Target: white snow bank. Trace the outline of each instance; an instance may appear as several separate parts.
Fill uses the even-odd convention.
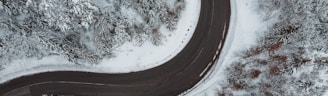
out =
[[[186,9],[182,13],[181,19],[179,20],[177,28],[174,32],[167,32],[168,30],[162,27],[160,31],[164,33],[167,38],[163,42],[163,46],[155,46],[150,43],[152,42],[147,42],[140,47],[136,47],[131,43],[127,43],[113,51],[117,54],[115,58],[104,60],[99,65],[95,65],[89,66],[72,64],[62,57],[51,56],[49,57],[45,57],[40,60],[36,59],[30,59],[18,60],[4,66],[5,68],[0,73],[0,84],[7,81],[21,76],[30,75],[43,72],[56,71],[83,71],[101,73],[125,73],[139,71],[149,69],[160,65],[166,62],[172,58],[180,52],[185,46],[191,38],[195,29],[196,28],[200,12],[201,0],[186,0]]]
[[[328,90],[322,95],[324,96],[328,96]]]
[[[220,88],[219,84],[222,83],[221,81],[225,80],[223,72],[226,67],[234,61],[239,59],[235,57],[236,53],[241,51],[239,50],[243,50],[251,47],[251,46],[256,44],[256,41],[259,33],[257,32],[264,32],[265,26],[261,20],[260,16],[255,14],[256,13],[252,11],[253,6],[251,6],[251,4],[253,0],[231,0],[231,15],[229,28],[225,44],[221,52],[219,59],[206,76],[195,86],[191,89],[180,95],[191,96],[217,96],[217,92]]]
[[[46,57],[40,60],[39,60],[35,58],[31,59],[27,59],[17,60],[11,64],[8,64],[4,66],[5,69],[0,72],[0,83],[2,83],[15,78],[23,76],[30,75],[43,72],[57,71],[60,70],[70,70],[87,71],[94,70],[89,67],[78,65],[73,64],[68,61],[62,57],[58,56],[49,56],[51,57]],[[63,62],[59,64],[55,62]]]

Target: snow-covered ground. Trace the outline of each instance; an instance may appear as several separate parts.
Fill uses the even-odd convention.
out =
[[[261,21],[260,16],[255,14],[256,13],[251,10],[254,8],[251,4],[253,0],[231,0],[231,13],[230,24],[228,34],[226,39],[225,44],[222,50],[218,61],[216,65],[212,67],[212,68],[209,72],[196,86],[182,94],[180,95],[191,96],[216,96],[218,90],[220,86],[219,85],[220,81],[224,80],[226,78],[222,78],[224,69],[230,64],[237,59],[235,55],[237,54],[236,52],[241,50],[244,49],[250,48],[252,45],[256,44],[257,36],[265,29],[265,24]]]
[[[326,91],[323,96],[328,96],[328,91]]]
[[[41,59],[34,58],[28,59],[17,60],[14,62],[5,65],[3,70],[0,73],[0,84],[7,81],[21,76],[30,75],[43,72],[54,71],[83,71],[101,73],[125,73],[139,71],[144,70],[158,66],[164,63],[172,58],[180,52],[188,42],[192,36],[197,24],[200,12],[201,0],[186,0],[186,6],[185,10],[181,14],[181,18],[178,23],[177,28],[174,32],[166,32],[169,30],[163,27],[160,30],[166,37],[161,46],[155,46],[150,42],[146,42],[140,47],[136,47],[131,43],[126,43],[121,46],[114,51],[116,57],[106,60],[101,61],[99,65],[94,65],[90,66],[84,65],[79,65],[73,64],[68,61],[62,57],[57,56],[45,57]]]
[[[182,17],[178,23],[177,31],[171,32],[166,32],[170,30],[168,30],[163,26],[159,29],[166,37],[163,45],[159,46],[155,46],[150,42],[144,43],[141,47],[133,46],[133,43],[126,43],[120,47],[114,50],[114,54],[118,55],[114,58],[108,59],[103,60],[100,64],[95,66],[100,68],[102,72],[123,73],[130,72],[139,71],[155,67],[160,65],[171,59],[181,51],[191,38],[195,29],[197,25],[198,20],[200,11],[200,6],[201,0],[187,0],[186,10],[182,13]]]

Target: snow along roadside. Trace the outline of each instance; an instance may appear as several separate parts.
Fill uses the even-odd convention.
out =
[[[117,57],[108,59],[104,59],[99,65],[93,67],[100,69],[101,72],[119,73],[123,73],[139,71],[149,69],[160,65],[168,61],[177,55],[187,44],[189,40],[190,40],[197,25],[199,17],[201,4],[201,0],[186,0],[186,6],[185,10],[181,14],[181,18],[178,23],[177,28],[174,32],[171,32],[163,26],[160,29],[160,30],[166,38],[163,42],[163,45],[159,46],[154,46],[151,42],[147,41],[140,47],[133,46],[133,44],[129,42],[124,44],[120,47],[114,50],[114,54],[117,54]],[[173,1],[172,0],[168,0],[167,2]]]
[[[57,71],[82,71],[100,73],[125,73],[146,70],[160,65],[166,62],[172,58],[180,52],[185,46],[191,38],[196,27],[198,22],[200,12],[201,0],[186,0],[186,6],[185,10],[181,14],[181,19],[179,20],[177,29],[173,32],[163,32],[168,30],[162,27],[160,31],[168,34],[164,34],[167,38],[163,42],[163,46],[153,46],[150,42],[146,42],[143,46],[139,47],[134,47],[129,43],[125,44],[114,51],[117,55],[117,57],[112,59],[107,60],[103,60],[100,65],[94,65],[90,66],[73,64],[68,61],[62,57],[57,56],[53,56],[45,57],[40,60],[36,58],[18,60],[10,64],[6,64],[3,69],[0,73],[0,83],[3,83],[9,80],[23,76],[37,74],[37,73]]]
[[[179,95],[186,96],[217,96],[217,92],[220,88],[220,84],[219,86],[220,81],[224,80],[225,79],[223,74],[222,74],[225,68],[234,61],[238,59],[236,57],[235,59],[236,52],[240,51],[241,50],[249,48],[253,45],[255,44],[258,32],[262,32],[258,29],[265,29],[264,25],[261,21],[260,17],[250,10],[254,7],[250,6],[253,0],[231,0],[231,15],[229,28],[225,43],[225,44],[222,50],[219,58],[216,62],[216,63],[199,83],[184,93]]]

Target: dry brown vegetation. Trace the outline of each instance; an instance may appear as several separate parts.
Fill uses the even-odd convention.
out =
[[[274,51],[276,51],[281,48],[284,42],[283,41],[279,41],[281,42],[276,43],[266,46],[266,49],[271,52],[274,53]]]
[[[258,70],[253,70],[255,71],[252,71],[250,75],[252,76],[249,76],[253,79],[259,77],[259,76],[262,72]]]
[[[249,49],[243,50],[237,56],[238,59],[232,63],[230,65],[226,70],[226,77],[228,83],[222,84],[224,92],[220,93],[230,93],[234,95],[241,95],[241,91],[244,96],[322,96],[323,92],[328,89],[328,80],[320,77],[321,72],[328,72],[328,59],[326,55],[328,52],[327,24],[328,20],[327,14],[328,10],[327,6],[328,4],[327,0],[308,0],[304,1],[294,0],[254,0],[258,2],[256,11],[264,16],[264,21],[270,21],[273,17],[278,20],[268,27],[268,29],[263,36],[259,36],[258,44]]]

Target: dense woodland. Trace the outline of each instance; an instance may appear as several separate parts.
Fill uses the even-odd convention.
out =
[[[17,59],[32,58],[36,58],[41,59],[46,56],[63,56],[68,60],[77,64],[97,64],[102,58],[110,58],[116,54],[112,54],[112,50],[126,42],[132,42],[136,46],[140,46],[146,41],[151,41],[154,45],[159,46],[162,44],[162,39],[165,38],[159,30],[160,27],[165,27],[172,31],[176,29],[177,22],[180,17],[180,13],[185,7],[185,0],[170,0],[170,2],[166,2],[166,0],[0,0],[0,65],[7,64]]]

